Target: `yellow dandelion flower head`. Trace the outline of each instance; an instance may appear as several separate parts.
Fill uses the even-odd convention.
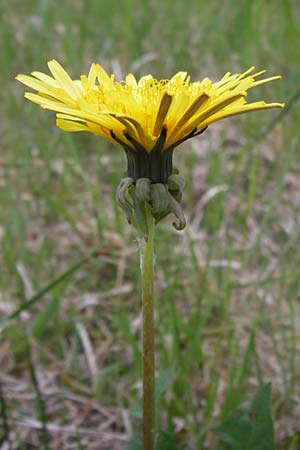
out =
[[[56,112],[57,126],[67,131],[90,131],[124,147],[128,158],[128,171],[135,180],[144,176],[164,181],[172,169],[172,151],[180,143],[203,132],[210,124],[224,118],[252,111],[285,106],[281,103],[266,103],[262,101],[247,103],[246,98],[247,90],[282,77],[277,76],[256,80],[266,71],[254,72],[254,66],[243,73],[232,74],[227,72],[220,81],[214,82],[207,77],[201,81],[191,82],[187,72],[178,72],[170,80],[157,80],[151,75],[144,76],[137,81],[133,74],[128,74],[123,82],[115,81],[114,75],[109,75],[99,64],[92,64],[88,75],[83,75],[77,80],[73,80],[57,61],[53,60],[47,64],[53,77],[40,72],[32,72],[32,76],[20,75],[16,77],[20,82],[37,91],[37,94],[25,92],[25,97],[43,108]]]

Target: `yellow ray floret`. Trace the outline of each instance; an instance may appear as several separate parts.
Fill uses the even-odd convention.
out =
[[[263,102],[247,103],[246,98],[248,90],[259,85],[282,78],[278,76],[255,80],[266,71],[253,73],[255,68],[251,67],[243,73],[231,74],[227,72],[220,81],[213,83],[208,77],[201,81],[191,82],[186,72],[178,72],[169,80],[157,80],[150,75],[145,76],[138,80],[131,74],[127,75],[124,82],[116,82],[113,75],[109,75],[99,64],[92,64],[88,75],[82,75],[79,80],[73,80],[57,61],[53,60],[47,64],[53,77],[36,71],[31,76],[19,75],[15,78],[38,93],[26,93],[25,97],[44,108],[57,112],[57,126],[67,131],[88,131],[124,145],[133,148],[132,141],[150,153],[163,132],[165,134],[164,149],[170,148],[198,133],[212,123],[224,118],[252,111],[270,108],[283,107],[283,103],[267,103]]]

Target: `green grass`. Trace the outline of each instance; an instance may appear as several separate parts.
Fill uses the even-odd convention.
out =
[[[165,79],[178,70],[188,70],[196,80],[207,75],[217,80],[227,71],[240,71],[252,65],[283,76],[283,80],[257,88],[250,98],[287,102],[289,106],[282,112],[266,111],[227,120],[211,126],[204,135],[176,150],[175,163],[188,181],[183,204],[189,224],[183,233],[170,232],[170,219],[159,225],[156,232],[157,373],[174,373],[159,399],[161,425],[168,434],[178,430],[178,440],[193,449],[211,448],[216,444],[209,430],[250,395],[261,381],[272,381],[277,450],[295,450],[299,448],[299,292],[300,288],[299,215],[300,211],[299,190],[299,95],[300,12],[297,0],[204,2],[160,1],[145,2],[105,0],[84,2],[12,1],[0,3],[1,106],[0,117],[1,154],[0,158],[1,282],[0,313],[5,317],[51,283],[96,247],[97,254],[2,330],[0,345],[0,378],[9,428],[20,448],[72,448],[94,449],[96,440],[91,433],[102,422],[104,433],[111,433],[115,440],[103,437],[102,450],[123,448],[130,429],[138,430],[139,419],[130,416],[130,409],[138,404],[141,390],[139,266],[135,232],[128,225],[115,203],[115,191],[126,165],[122,151],[93,136],[65,133],[55,128],[53,115],[23,100],[23,87],[13,79],[16,74],[46,69],[46,60],[58,59],[74,77],[86,72],[91,62],[98,61],[110,70],[120,67],[123,74],[134,69],[137,76],[150,72]],[[78,327],[81,323],[89,338],[97,364],[92,370]],[[51,431],[49,444],[45,429],[38,430],[32,425],[34,420],[43,421],[43,417],[61,431]],[[227,186],[202,206],[201,200],[209,190],[222,185]],[[71,433],[62,428],[73,424],[79,431]],[[41,396],[46,404],[41,409]]]

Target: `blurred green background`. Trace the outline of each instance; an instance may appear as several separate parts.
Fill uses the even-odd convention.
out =
[[[181,234],[172,230],[170,218],[156,228],[156,281],[157,366],[160,393],[158,401],[161,426],[187,449],[212,449],[216,444],[210,430],[221,419],[226,417],[264,381],[272,382],[277,450],[300,450],[299,317],[300,261],[299,244],[300,195],[299,188],[300,5],[298,0],[184,1],[90,0],[86,1],[12,0],[0,3],[0,62],[1,101],[0,116],[0,218],[1,271],[0,314],[4,318],[96,247],[97,253],[17,318],[2,328],[0,345],[1,417],[0,430],[13,449],[122,449],[139,425],[139,401],[141,393],[139,266],[136,233],[127,223],[115,203],[115,191],[125,169],[124,151],[92,135],[65,133],[55,128],[55,115],[23,100],[24,87],[14,80],[15,74],[39,70],[47,73],[46,62],[55,57],[75,79],[87,72],[92,62],[98,62],[120,79],[131,70],[137,77],[151,72],[158,78],[169,78],[176,71],[187,70],[194,80],[208,76],[216,81],[227,71],[240,72],[253,65],[271,75],[282,74],[284,79],[257,88],[249,94],[249,100],[286,101],[286,110],[264,111],[222,121],[213,125],[200,137],[181,146],[175,153],[175,163],[188,181],[183,203],[189,226]]]

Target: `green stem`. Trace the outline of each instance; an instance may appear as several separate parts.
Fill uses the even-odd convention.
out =
[[[154,220],[152,216],[150,206],[146,202],[146,210],[148,230],[148,235],[147,239],[142,239],[140,248],[141,254],[142,300],[143,332],[142,334],[143,348],[143,450],[154,450],[155,426],[155,367],[154,344],[154,316],[153,293],[153,279],[154,267],[153,263],[154,247],[153,243],[154,233]]]

